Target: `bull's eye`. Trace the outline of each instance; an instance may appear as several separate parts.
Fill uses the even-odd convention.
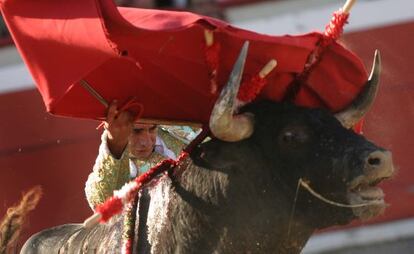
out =
[[[291,146],[295,146],[306,143],[308,141],[309,137],[308,132],[305,128],[297,126],[293,127],[287,128],[286,129],[282,131],[281,135],[279,137],[279,141],[283,144]]]
[[[294,133],[293,133],[289,131],[288,131],[286,132],[285,132],[282,138],[284,142],[290,143],[291,142],[295,141],[296,138]]]

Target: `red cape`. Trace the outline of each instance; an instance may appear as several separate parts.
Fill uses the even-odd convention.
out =
[[[132,96],[142,105],[144,118],[206,123],[218,93],[211,93],[211,69],[206,61],[206,49],[204,35],[206,29],[214,32],[214,41],[219,44],[217,78],[218,92],[226,82],[233,64],[244,41],[249,39],[250,43],[243,80],[248,80],[259,72],[271,58],[277,59],[278,65],[266,78],[267,84],[257,98],[265,98],[280,101],[284,96],[287,89],[303,71],[309,57],[324,37],[321,33],[313,33],[297,36],[272,36],[255,33],[234,27],[222,21],[186,12],[177,12],[129,8],[117,8],[111,0],[67,0],[63,1],[49,0],[0,0],[2,12],[14,40],[38,87],[48,111],[55,115],[97,119],[103,119],[107,110],[78,83],[82,79],[87,80],[90,85],[109,102],[115,99],[123,102]],[[301,86],[294,102],[299,105],[311,107],[324,107],[332,111],[340,110],[349,104],[360,91],[367,79],[367,73],[359,58],[336,42],[332,42],[321,54],[321,60],[314,65]]]

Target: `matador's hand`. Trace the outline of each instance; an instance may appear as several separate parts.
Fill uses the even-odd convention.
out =
[[[108,109],[107,117],[105,123],[105,128],[108,132],[108,147],[111,152],[113,156],[119,159],[121,157],[124,150],[128,143],[128,140],[133,128],[133,123],[135,118],[131,112],[127,111],[119,111],[117,108],[118,106],[116,101],[113,101],[110,105]]]

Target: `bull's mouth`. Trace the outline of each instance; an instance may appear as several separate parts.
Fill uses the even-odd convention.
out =
[[[388,205],[384,200],[384,194],[383,190],[379,187],[376,186],[381,182],[391,177],[391,174],[390,176],[374,178],[375,177],[362,176],[358,177],[351,182],[349,186],[348,191],[347,197],[350,204],[354,206],[352,209],[355,216],[363,220],[367,220],[377,216],[383,213],[385,209]]]

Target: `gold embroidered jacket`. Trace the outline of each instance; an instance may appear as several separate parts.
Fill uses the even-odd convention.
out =
[[[88,177],[85,187],[85,192],[88,203],[93,210],[95,206],[102,203],[109,197],[113,195],[113,191],[119,189],[127,182],[131,179],[131,167],[130,163],[133,163],[139,171],[138,174],[145,172],[162,160],[167,158],[164,156],[154,151],[150,156],[150,158],[145,161],[130,157],[128,148],[126,148],[119,160],[113,157],[108,148],[107,141],[107,133],[105,130],[101,137],[101,144],[99,148],[99,153],[94,164],[92,173]],[[184,145],[184,143],[171,135],[163,128],[159,128],[158,135],[171,150],[177,155],[180,153]]]

